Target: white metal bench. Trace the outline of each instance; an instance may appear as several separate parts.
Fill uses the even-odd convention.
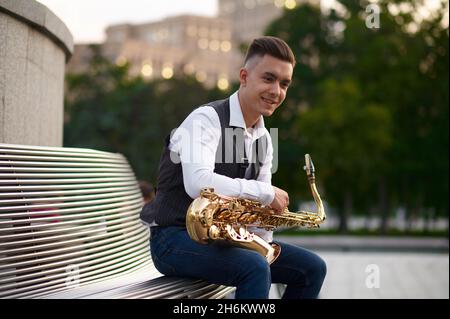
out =
[[[153,265],[149,249],[149,229],[140,222],[139,214],[143,204],[142,196],[134,174],[126,159],[123,155],[87,149],[25,146],[21,145],[0,144],[0,298],[223,298],[233,292],[234,288],[209,284],[199,280],[162,276]]]

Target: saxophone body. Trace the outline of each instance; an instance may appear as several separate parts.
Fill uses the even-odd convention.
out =
[[[313,197],[317,207],[317,213],[303,211],[291,212],[286,208],[283,213],[277,214],[270,206],[266,206],[256,201],[225,196],[216,194],[212,188],[206,188],[202,190],[200,196],[193,201],[187,210],[186,225],[189,236],[198,243],[207,244],[217,240],[224,241],[238,247],[254,250],[264,256],[269,263],[273,263],[281,252],[281,247],[275,243],[269,243],[247,229],[251,227],[256,227],[268,230],[273,230],[279,227],[298,227],[319,228],[326,217],[322,201],[315,185],[314,167],[310,156],[306,153],[305,158],[306,164],[304,168],[306,172]]]

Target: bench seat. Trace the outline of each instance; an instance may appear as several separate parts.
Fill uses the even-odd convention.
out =
[[[149,248],[149,229],[138,219],[143,203],[142,195],[133,171],[125,157],[120,154],[77,148],[27,146],[23,145],[0,144],[0,298],[203,298],[224,298],[235,289],[231,287],[213,285],[197,280],[162,276],[153,265]]]

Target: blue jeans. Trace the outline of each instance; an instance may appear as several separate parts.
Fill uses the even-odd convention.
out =
[[[271,283],[279,283],[288,284],[282,299],[312,299],[317,298],[326,274],[326,264],[320,257],[306,249],[280,242],[275,242],[281,245],[281,254],[270,266],[265,258],[255,251],[222,244],[218,241],[207,245],[198,243],[192,240],[184,227],[152,227],[151,232],[150,248],[155,267],[164,275],[197,278],[202,279],[210,283],[236,287],[235,299],[268,299]]]

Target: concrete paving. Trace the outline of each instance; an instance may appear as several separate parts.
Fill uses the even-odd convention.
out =
[[[311,236],[305,237],[277,238],[312,250],[321,256],[327,263],[327,275],[320,294],[320,299],[449,299],[449,266],[448,239],[430,239],[374,238],[336,237],[320,238]],[[272,289],[270,298],[277,298],[276,290]]]
[[[320,299],[443,299],[449,299],[449,255],[444,253],[406,253],[402,252],[374,253],[350,252],[343,253],[335,252],[324,252],[316,251],[327,262],[327,276],[320,295]]]

